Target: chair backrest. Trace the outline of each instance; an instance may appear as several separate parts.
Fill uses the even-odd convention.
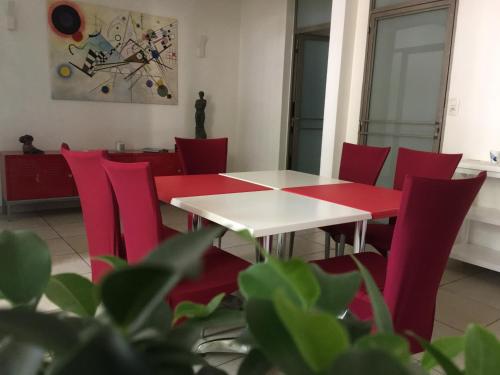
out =
[[[435,303],[438,289],[452,247],[464,219],[486,178],[486,171],[474,178],[461,180],[443,180],[409,176],[405,179],[401,205],[394,233],[387,269],[384,291],[384,297],[392,314],[396,331],[402,334],[406,331],[411,331],[427,340],[431,339],[434,321]],[[412,350],[416,352],[419,347],[413,340]]]
[[[189,175],[194,174],[210,174],[225,173],[227,168],[228,138],[210,139],[190,139],[178,138],[176,137],[175,139],[180,157],[181,166],[185,174]]]
[[[162,237],[162,223],[157,194],[150,165],[148,162],[134,163],[121,163],[104,160],[102,164],[111,182],[117,198],[124,237],[128,263],[137,263],[152,250],[160,244]]]
[[[451,179],[462,157],[462,154],[441,154],[437,153],[420,151],[404,148],[400,148],[398,152],[394,182],[394,189],[402,190],[404,181],[407,175],[414,176],[441,179]]]
[[[87,236],[89,257],[102,256],[124,256],[121,238],[118,208],[112,187],[101,163],[107,156],[107,151],[76,152],[70,150],[67,144],[63,144],[60,151],[71,169],[78,191],[80,199]],[[92,280],[97,283],[103,275],[111,269],[104,262],[91,260]]]
[[[383,167],[391,148],[390,147],[384,148],[344,143],[343,146],[341,160],[340,164],[339,179],[359,183],[371,185],[375,184]]]

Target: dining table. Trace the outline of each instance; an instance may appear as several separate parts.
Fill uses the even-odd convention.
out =
[[[265,249],[271,251],[272,237],[276,235],[278,240],[278,256],[284,256],[283,249],[286,234],[297,231],[345,223],[355,222],[354,251],[360,253],[364,248],[368,220],[385,218],[397,216],[401,198],[401,192],[396,190],[344,181],[337,179],[288,170],[286,171],[266,171],[200,175],[166,176],[156,177],[155,182],[159,200],[182,209],[192,214],[197,228],[201,225],[201,219],[205,219],[235,231],[245,230],[255,237],[260,239]]]

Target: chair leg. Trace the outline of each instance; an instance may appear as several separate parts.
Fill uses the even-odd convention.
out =
[[[293,256],[294,244],[295,235],[295,232],[291,232],[290,234],[289,241],[289,258],[290,260]]]
[[[327,232],[325,232],[325,241],[324,239],[325,246],[324,244],[325,259],[329,259],[330,258],[330,254],[331,238],[329,233]]]
[[[336,256],[343,256],[344,254],[345,249],[346,237],[343,233],[342,235],[341,233],[340,240],[338,248],[338,252],[337,249],[336,247]]]

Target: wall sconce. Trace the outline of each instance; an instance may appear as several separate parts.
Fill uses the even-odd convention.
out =
[[[197,56],[200,58],[205,58],[206,56],[206,48],[208,40],[208,36],[206,35],[201,35],[199,38],[198,46],[197,51]]]
[[[10,31],[15,31],[17,26],[16,12],[15,5],[15,1],[12,0],[7,2],[7,29]]]

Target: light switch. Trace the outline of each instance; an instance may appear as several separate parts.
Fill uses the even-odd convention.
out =
[[[458,99],[456,98],[450,98],[448,102],[448,112],[449,116],[456,116],[459,114],[459,110],[460,104]]]

